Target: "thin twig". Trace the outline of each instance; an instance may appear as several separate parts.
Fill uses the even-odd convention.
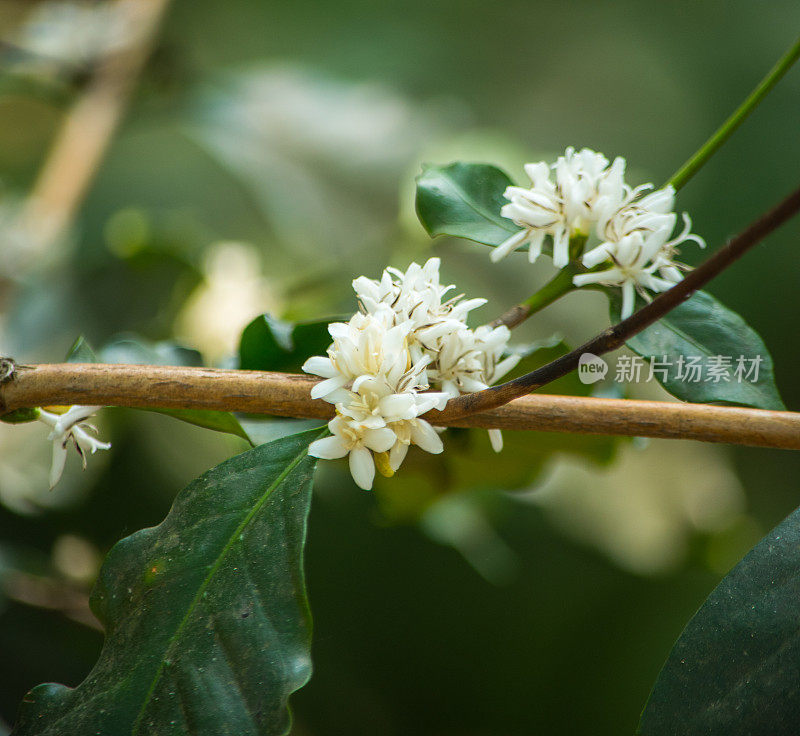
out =
[[[320,379],[305,375],[184,367],[87,364],[43,364],[28,366],[19,364],[13,380],[0,386],[0,413],[27,407],[58,404],[112,405],[145,408],[149,407],[236,411],[302,418],[331,419],[334,411],[330,403],[310,399],[310,390]],[[541,395],[532,395],[520,398],[500,408],[460,418],[433,418],[434,423],[444,426],[471,427],[693,439],[697,440],[793,449],[800,449],[800,413],[770,411],[705,405]]]
[[[156,33],[170,0],[122,0],[130,6],[137,38],[130,46],[110,55],[102,62],[77,101],[65,118],[20,216],[20,225],[27,247],[24,257],[27,263],[32,263],[49,249],[50,245],[67,231],[99,167],[105,152],[126,108],[138,78],[150,54]]]
[[[544,386],[577,368],[581,354],[590,353],[598,356],[621,347],[629,339],[660,319],[691,296],[774,230],[800,211],[800,187],[775,207],[757,220],[741,233],[732,239],[680,282],[626,319],[604,331],[583,345],[535,371],[503,384],[478,392],[464,395],[449,401],[443,412],[431,411],[425,419],[449,422],[453,419],[493,409]]]

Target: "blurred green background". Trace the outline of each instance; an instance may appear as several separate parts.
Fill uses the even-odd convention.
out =
[[[799,27],[797,2],[592,2],[352,1],[175,0],[134,99],[69,234],[42,257],[26,261],[13,223],[16,209],[34,182],[56,132],[92,70],[91,33],[77,50],[77,30],[30,31],[43,3],[0,1],[0,100],[0,353],[25,361],[61,361],[79,333],[98,345],[129,332],[153,341],[176,340],[200,350],[211,365],[232,365],[241,328],[264,310],[291,320],[352,313],[351,279],[439,254],[444,277],[468,294],[492,298],[480,317],[487,320],[527,295],[551,273],[547,263],[519,269],[513,258],[492,267],[482,245],[428,239],[413,215],[413,178],[423,161],[478,160],[500,164],[519,180],[524,161],[555,158],[568,144],[626,156],[631,183],[663,182],[740,102],[791,42]],[[800,455],[774,450],[702,446],[696,443],[508,434],[502,472],[495,472],[485,435],[451,432],[448,460],[419,459],[372,494],[357,491],[340,463],[320,467],[307,555],[309,592],[315,619],[315,677],[294,699],[295,734],[615,734],[632,732],[651,684],[681,628],[726,570],[796,505]],[[102,435],[115,445],[82,473],[72,457],[61,486],[46,491],[50,446],[43,426],[0,426],[0,719],[10,724],[23,693],[42,680],[78,684],[95,660],[103,639],[86,608],[86,596],[104,553],[122,536],[163,519],[178,488],[245,444],[150,413],[111,409],[100,416]],[[795,69],[677,199],[713,249],[797,185],[800,156],[800,70]],[[800,410],[800,387],[796,384],[800,225],[795,221],[770,237],[708,289],[760,331],[774,357],[779,388],[789,409]],[[573,345],[608,322],[600,296],[575,293],[520,328],[520,341],[562,336]],[[648,385],[632,395],[667,398]]]

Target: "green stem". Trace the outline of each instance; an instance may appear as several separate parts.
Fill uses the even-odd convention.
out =
[[[527,317],[543,309],[558,299],[576,288],[572,282],[573,277],[577,271],[573,269],[572,263],[563,269],[540,289],[521,304],[528,308]]]
[[[800,37],[798,39],[740,106],[686,163],[667,181],[677,190],[686,184],[689,180],[727,140],[800,57]]]

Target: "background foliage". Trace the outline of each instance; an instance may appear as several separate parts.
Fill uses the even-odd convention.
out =
[[[351,277],[429,257],[432,244],[413,216],[413,178],[423,161],[483,160],[499,164],[519,180],[523,160],[552,157],[569,144],[627,156],[634,180],[663,182],[740,100],[790,42],[793,3],[689,3],[408,2],[399,7],[352,0],[268,4],[251,0],[177,0],[124,126],[111,149],[68,243],[26,273],[4,271],[0,242],[0,352],[26,360],[62,360],[79,333],[98,346],[126,332],[157,342],[178,339],[218,365],[236,365],[241,330],[263,311],[299,322],[351,311]],[[311,513],[306,572],[315,619],[314,678],[293,699],[297,734],[527,734],[535,731],[598,735],[633,731],[651,684],[684,624],[724,573],[755,541],[796,506],[800,455],[767,450],[716,448],[687,443],[620,443],[545,435],[508,436],[503,478],[474,471],[489,454],[485,433],[453,432],[446,464],[420,457],[372,495],[355,490],[342,466],[323,464]],[[84,602],[102,557],[119,538],[164,519],[178,488],[248,444],[152,413],[110,410],[100,419],[115,448],[82,475],[73,464],[55,493],[45,491],[49,447],[41,427],[0,427],[0,717],[10,723],[24,691],[43,680],[78,684],[96,660],[102,640]],[[795,185],[797,73],[791,75],[678,198],[712,248]],[[800,350],[791,336],[798,303],[795,221],[708,289],[759,331],[775,359],[778,388],[789,409],[800,409],[800,389],[792,379]],[[6,209],[29,187],[81,78],[58,81],[20,74],[15,55],[4,50],[0,116],[0,168]],[[489,267],[487,249],[451,239],[436,243],[445,275],[469,294],[490,296],[500,312],[551,275],[547,264],[523,270],[510,261]],[[563,338],[572,345],[606,323],[604,297],[579,293],[521,328],[520,342]],[[2,1],[0,34],[13,41],[30,3]],[[286,422],[257,425],[261,440],[286,432]],[[435,484],[419,482],[437,472],[447,475]],[[647,386],[636,395],[663,396]]]

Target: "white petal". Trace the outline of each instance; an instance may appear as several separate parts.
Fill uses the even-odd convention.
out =
[[[525,230],[520,230],[496,247],[490,252],[490,260],[493,262],[497,262],[505,257],[509,254],[527,238],[528,232]]]
[[[392,430],[386,427],[372,429],[365,429],[363,436],[363,444],[368,448],[376,452],[385,452],[390,450],[396,440],[396,435]]]
[[[411,429],[411,441],[425,451],[434,454],[440,454],[443,450],[443,444],[441,439],[430,424],[424,420],[419,419],[415,421]]]
[[[328,395],[334,391],[343,387],[347,382],[347,378],[343,376],[334,376],[336,377],[329,378],[313,386],[310,393],[312,399],[318,399],[323,398],[327,400]]]
[[[503,440],[501,430],[495,429],[489,429],[488,432],[489,437],[493,450],[498,453],[503,450]]]
[[[528,254],[528,259],[530,263],[534,263],[541,254],[545,236],[545,231],[538,231],[533,233],[530,239],[530,242]]]
[[[448,401],[451,397],[447,392],[425,392],[427,393],[417,394],[416,399],[416,404],[417,416],[424,414],[432,409],[444,410]]]
[[[596,283],[615,283],[620,282],[626,277],[619,268],[613,268],[605,271],[583,274],[579,274],[573,277],[573,284],[578,287],[589,284]]]
[[[602,244],[590,250],[583,255],[582,262],[586,268],[591,268],[608,259],[613,249],[613,245],[610,243],[602,243]]]
[[[336,459],[344,457],[348,452],[348,448],[342,438],[335,436],[323,438],[315,441],[309,445],[308,454],[321,459]]]
[[[558,268],[562,268],[569,263],[569,235],[567,229],[563,227],[553,234],[553,265]]]
[[[492,377],[492,381],[496,381],[500,379],[515,367],[521,359],[522,355],[511,355],[499,362],[495,367]]]
[[[329,358],[321,356],[312,356],[302,365],[302,371],[325,378],[331,378],[337,375],[338,372]]]
[[[625,319],[630,316],[633,312],[635,298],[634,283],[628,279],[622,286],[622,297],[623,297],[621,313],[621,319]]]
[[[389,452],[389,463],[393,470],[397,471],[401,465],[407,454],[409,445],[398,440]]]
[[[363,447],[352,449],[349,455],[349,465],[351,473],[356,485],[365,490],[371,490],[373,484],[375,473],[374,461],[371,452]]]
[[[396,421],[406,419],[410,419],[416,416],[416,401],[413,394],[393,394],[382,398],[379,402],[379,409],[381,414],[389,421]]]
[[[57,484],[62,476],[66,461],[67,453],[65,441],[57,437],[53,444],[53,455],[49,480],[51,491]]]

